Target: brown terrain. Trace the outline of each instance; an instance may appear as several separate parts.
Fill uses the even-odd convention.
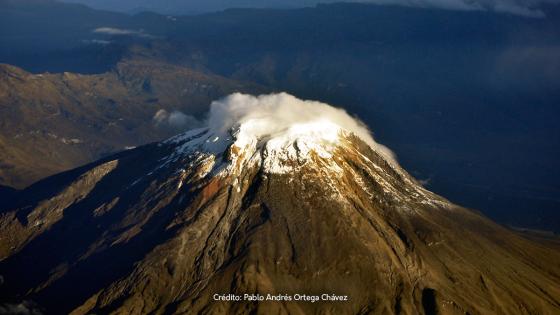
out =
[[[0,63],[0,314],[408,314],[412,315],[457,314],[560,314],[560,242],[555,234],[534,230],[505,228],[476,211],[459,206],[426,189],[396,163],[352,135],[341,136],[340,144],[328,159],[312,150],[307,159],[302,158],[306,142],[292,142],[295,156],[280,163],[290,171],[276,173],[263,166],[270,153],[257,146],[256,153],[231,144],[219,152],[206,150],[205,143],[215,143],[215,135],[201,129],[163,142],[168,137],[201,126],[211,102],[236,91],[257,94],[279,89],[309,98],[344,104],[349,112],[366,113],[373,126],[386,132],[425,170],[438,170],[435,178],[465,181],[468,185],[455,185],[459,196],[474,192],[489,200],[482,184],[516,188],[503,195],[505,219],[515,216],[514,205],[529,214],[524,217],[550,223],[555,216],[543,216],[542,205],[556,207],[555,156],[557,81],[548,52],[556,44],[558,9],[552,6],[545,19],[532,19],[484,12],[441,12],[389,6],[336,5],[298,10],[232,10],[200,16],[175,17],[146,13],[131,15],[99,11],[49,0],[0,0],[0,58],[25,69]],[[249,301],[244,296],[306,296],[312,301]],[[215,295],[241,295],[241,301],[215,301]],[[120,29],[129,35],[101,34],[99,28]],[[348,297],[345,301],[325,301],[323,295]],[[555,198],[540,198],[541,186],[547,194]],[[508,70],[493,69],[495,61]]]
[[[189,119],[178,126],[155,122],[154,117],[158,111],[164,110],[169,114],[176,111],[202,118],[211,101],[236,91],[254,92],[265,91],[259,86],[191,70],[186,68],[138,58],[133,60],[123,60],[110,72],[93,75],[86,75],[71,73],[45,74],[32,74],[11,65],[0,65],[0,185],[22,188],[44,177],[88,163],[106,155],[139,145],[160,140],[184,130],[194,127]]]
[[[214,158],[236,168],[238,172],[217,173],[196,147],[186,151],[181,146],[192,139],[154,144],[123,152],[78,169],[50,177],[20,192],[0,217],[0,270],[4,283],[0,289],[6,303],[32,302],[47,313],[98,314],[513,314],[558,314],[560,310],[560,252],[520,236],[475,212],[455,205],[423,188],[403,170],[354,137],[345,137],[332,160],[314,156],[313,163],[300,163],[299,159],[284,161],[293,171],[285,174],[268,173],[257,165],[245,164],[247,152],[233,145]],[[215,294],[265,294],[348,295],[348,301],[227,302],[212,300]],[[342,170],[334,173],[329,166],[335,165]]]

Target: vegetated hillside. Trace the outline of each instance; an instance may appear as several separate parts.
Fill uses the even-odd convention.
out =
[[[196,127],[197,118],[202,119],[211,101],[222,96],[237,91],[258,92],[264,90],[254,84],[244,83],[213,75],[205,74],[181,67],[144,60],[129,60],[120,62],[111,72],[94,75],[84,75],[66,72],[57,74],[31,74],[13,66],[0,65],[0,184],[22,188],[43,177],[87,163],[113,152],[162,139],[186,129]],[[174,111],[181,111],[172,117]]]

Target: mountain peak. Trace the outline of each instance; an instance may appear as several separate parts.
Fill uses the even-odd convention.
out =
[[[396,162],[388,149],[374,141],[368,129],[344,111],[323,103],[299,100],[286,93],[256,96],[233,94],[212,104],[206,127],[189,131],[158,144],[167,154],[161,159],[157,168],[149,173],[157,173],[162,168],[179,175],[175,177],[177,190],[183,187],[197,187],[215,180],[244,196],[248,187],[243,181],[254,182],[256,177],[266,181],[272,178],[285,178],[290,181],[303,179],[324,184],[333,199],[346,201],[354,189],[362,189],[367,195],[373,195],[373,190],[362,188],[374,182],[377,189],[400,210],[409,211],[408,203],[449,205],[446,200],[427,191]]]
[[[328,313],[345,314],[435,314],[558,314],[559,278],[558,255],[424,189],[375,143],[365,128],[347,114],[325,104],[302,101],[283,93],[256,97],[235,94],[214,103],[205,128],[185,133],[164,142],[138,147],[72,171],[52,177],[17,193],[17,202],[0,215],[0,273],[5,281],[0,288],[1,299],[19,301],[22,297],[57,313],[133,313],[141,307],[143,313],[180,313],[245,314],[249,313],[316,314]],[[270,295],[305,296],[317,295],[313,304],[294,299],[285,303],[215,300],[224,295]],[[348,296],[348,302],[336,304],[320,297],[326,295]],[[498,262],[509,261],[508,270]]]
[[[285,93],[256,96],[237,93],[212,103],[209,117],[207,121],[207,127],[187,132],[166,141],[178,145],[170,160],[186,154],[199,153],[215,157],[221,156],[229,165],[246,166],[262,166],[264,173],[287,173],[294,168],[319,159],[337,169],[333,159],[334,152],[351,142],[351,137],[356,137],[381,154],[389,161],[394,164],[392,154],[388,149],[374,141],[369,131],[361,122],[350,116],[344,111],[323,103],[311,101],[304,101]]]

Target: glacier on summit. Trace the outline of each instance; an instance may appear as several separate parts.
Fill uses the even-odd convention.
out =
[[[351,135],[358,137],[392,164],[396,164],[393,153],[389,149],[375,141],[367,127],[359,120],[350,116],[346,111],[320,102],[302,100],[286,93],[271,94],[257,96],[235,93],[213,102],[204,128],[195,129],[172,138],[166,142],[179,144],[177,150],[169,159],[176,159],[184,154],[193,153],[215,156],[230,150],[229,159],[235,159],[241,152],[246,163],[261,163],[266,173],[284,173],[292,169],[286,161],[298,161],[301,165],[313,155],[330,160],[335,149],[341,145],[341,140]]]

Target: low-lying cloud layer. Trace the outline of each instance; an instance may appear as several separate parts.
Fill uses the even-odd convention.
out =
[[[116,36],[134,36],[148,38],[153,38],[154,36],[150,34],[146,33],[142,30],[137,30],[125,29],[110,27],[101,27],[93,30],[93,33],[100,34]]]
[[[541,4],[554,3],[559,4],[560,0],[349,0],[345,2],[356,2],[393,5],[400,5],[414,7],[439,8],[452,10],[481,11],[492,11],[530,17],[545,17],[544,13],[540,8]]]
[[[112,41],[108,40],[93,39],[91,40],[83,40],[82,42],[86,44],[91,44],[104,45],[108,45],[112,43]]]

